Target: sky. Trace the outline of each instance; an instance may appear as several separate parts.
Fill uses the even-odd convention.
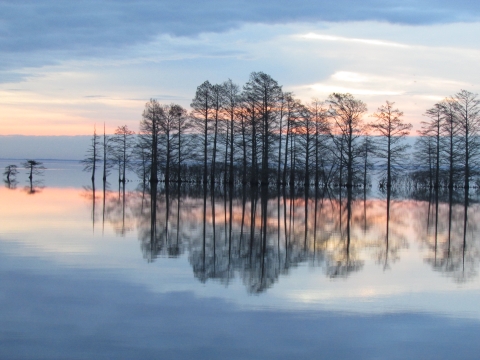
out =
[[[480,2],[467,0],[455,1],[366,0],[361,2],[344,0],[331,1],[307,0],[293,2],[284,0],[242,1],[145,0],[139,1],[120,0],[114,1],[0,0],[0,135],[89,135],[105,125],[109,134],[118,126],[125,124],[137,131],[145,103],[153,97],[163,103],[178,103],[188,108],[197,86],[207,80],[215,84],[231,79],[240,85],[244,85],[252,71],[264,71],[307,104],[313,98],[326,99],[331,92],[349,92],[366,103],[370,115],[387,100],[404,112],[404,119],[418,128],[426,110],[438,101],[463,89],[476,93],[480,92],[480,54],[478,35],[480,31]]]

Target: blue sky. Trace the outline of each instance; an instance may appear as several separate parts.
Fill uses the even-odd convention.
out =
[[[285,1],[150,1],[7,1],[0,1],[0,113],[1,134],[50,135],[91,134],[93,126],[105,123],[109,131],[122,124],[127,124],[136,131],[145,102],[152,97],[166,103],[177,102],[188,107],[198,85],[204,81],[221,82],[229,78],[242,85],[252,71],[264,71],[307,103],[313,97],[324,99],[332,92],[350,92],[367,103],[370,112],[374,112],[385,100],[394,101],[405,114],[405,119],[417,125],[422,119],[422,114],[437,101],[462,89],[478,92],[480,82],[478,36],[480,29],[480,3],[472,1],[298,1],[294,3]]]

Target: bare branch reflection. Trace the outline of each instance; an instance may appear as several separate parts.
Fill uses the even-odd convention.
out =
[[[135,191],[127,191],[123,183],[119,192],[108,190],[108,183],[103,190],[102,222],[110,224],[118,236],[124,236],[136,229],[144,258],[150,263],[161,257],[177,257],[186,255],[196,277],[200,282],[217,281],[227,286],[234,278],[241,279],[248,292],[255,294],[263,292],[272,286],[283,276],[303,264],[319,268],[331,279],[345,278],[363,269],[366,260],[374,258],[384,271],[393,268],[409,245],[416,242],[424,248],[426,264],[460,282],[476,276],[480,254],[478,247],[478,205],[452,191],[443,193],[438,190],[412,191],[407,198],[406,191],[398,191],[393,187],[385,187],[377,198],[370,197],[369,189],[352,187],[322,188],[308,188],[255,186],[249,187],[220,186],[211,188],[202,184],[178,183],[167,191],[163,183],[144,183]],[[92,201],[92,220],[95,225],[95,187],[86,188]]]

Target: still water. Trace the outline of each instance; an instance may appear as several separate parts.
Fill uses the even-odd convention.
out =
[[[43,177],[34,178],[31,186],[23,169],[17,177],[18,183],[0,188],[0,325],[0,359],[278,359],[306,358],[345,359],[433,359],[446,358],[478,359],[480,347],[480,278],[478,273],[480,258],[480,207],[473,192],[466,208],[463,193],[439,193],[395,191],[389,195],[377,189],[345,191],[331,190],[263,191],[246,188],[226,191],[222,188],[206,192],[197,185],[172,186],[167,193],[161,183],[153,197],[134,179],[122,190],[110,175],[110,183],[104,190],[100,178],[94,190],[88,176],[77,163],[49,161]],[[1,161],[2,168],[11,162]]]

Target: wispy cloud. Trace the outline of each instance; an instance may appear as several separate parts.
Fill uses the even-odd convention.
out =
[[[357,43],[375,46],[381,46],[403,48],[409,48],[412,46],[408,45],[399,43],[380,40],[372,39],[350,38],[346,37],[336,36],[322,34],[310,33],[306,33],[308,34],[298,35],[299,38],[310,40],[316,40],[338,42],[344,42]]]
[[[313,84],[307,86],[317,92],[325,94],[329,94],[334,92],[339,93],[349,93],[355,95],[386,95],[391,96],[404,94],[401,91],[377,90],[365,87],[366,88],[350,87],[346,87],[334,85],[320,84]]]

